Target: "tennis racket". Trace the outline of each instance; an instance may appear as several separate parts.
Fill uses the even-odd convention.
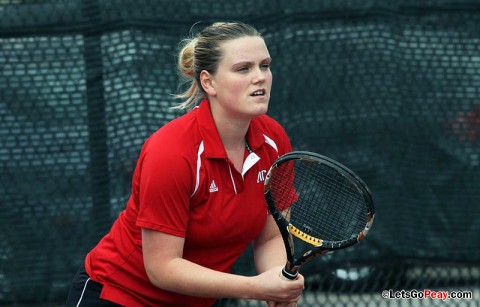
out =
[[[363,239],[372,225],[374,217],[374,206],[370,191],[364,182],[352,171],[343,165],[332,159],[315,153],[303,151],[294,151],[281,156],[275,161],[267,174],[264,184],[265,196],[268,208],[279,228],[284,242],[287,255],[287,262],[281,274],[288,279],[295,279],[301,265],[319,255],[351,246]],[[302,249],[297,258],[295,255],[295,250],[300,244]]]

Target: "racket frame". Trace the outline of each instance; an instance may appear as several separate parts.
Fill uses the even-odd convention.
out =
[[[318,255],[337,250],[349,247],[357,243],[365,237],[372,225],[375,213],[373,201],[370,190],[360,177],[351,170],[342,164],[330,158],[316,153],[305,151],[292,151],[281,156],[273,163],[266,176],[264,184],[264,192],[267,206],[279,229],[285,246],[287,258],[287,262],[281,274],[286,278],[292,280],[297,277],[300,266]],[[367,222],[363,230],[357,235],[342,241],[329,241],[314,237],[304,232],[291,224],[277,207],[273,198],[271,191],[271,179],[274,169],[280,165],[288,161],[298,159],[308,160],[317,163],[323,164],[337,171],[356,187],[363,197],[367,211]],[[296,259],[295,255],[293,236],[311,245],[312,249],[304,250],[300,257]]]

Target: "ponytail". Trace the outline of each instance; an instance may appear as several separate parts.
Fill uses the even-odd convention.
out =
[[[177,66],[180,73],[184,80],[184,83],[190,83],[189,88],[183,92],[179,94],[175,95],[175,98],[184,100],[182,101],[184,102],[172,108],[177,109],[192,109],[198,100],[205,98],[204,92],[199,86],[199,78],[196,78],[195,65],[195,49],[198,39],[199,38],[186,38],[181,43],[181,49],[179,53],[178,61]]]

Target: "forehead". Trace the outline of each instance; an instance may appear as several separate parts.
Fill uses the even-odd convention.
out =
[[[267,47],[263,38],[256,36],[247,36],[226,41],[221,43],[220,47],[222,51],[222,58],[221,62],[230,63],[241,61],[250,61],[263,60],[270,57]]]

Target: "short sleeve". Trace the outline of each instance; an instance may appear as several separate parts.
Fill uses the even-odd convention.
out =
[[[150,229],[178,236],[185,237],[189,218],[189,210],[192,176],[191,168],[186,157],[178,152],[170,150],[171,146],[168,145],[168,141],[157,136],[147,142],[142,150],[141,157],[141,164],[139,169],[138,194],[139,209],[136,226]]]

